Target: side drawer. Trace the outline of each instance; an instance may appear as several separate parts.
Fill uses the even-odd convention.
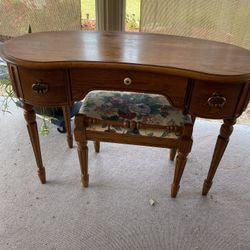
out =
[[[160,93],[165,95],[175,107],[184,108],[184,103],[185,95],[187,87],[187,78],[183,77],[174,76],[165,74],[152,73],[148,72],[131,70],[121,70],[113,69],[109,70],[105,69],[71,69],[70,73],[72,88],[72,94],[73,98],[78,100],[82,98],[88,91],[96,89],[103,90],[108,89],[122,91],[147,92],[150,93]]]
[[[192,115],[207,118],[211,118],[220,119],[229,118],[233,116],[237,107],[239,99],[243,84],[234,84],[224,83],[226,84],[221,83],[201,81],[196,81],[193,90],[189,109],[189,113]]]
[[[28,103],[35,105],[44,105],[48,106],[53,105],[62,105],[67,104],[67,72],[63,70],[55,69],[57,70],[38,70],[22,68],[18,68],[22,94],[23,99]]]

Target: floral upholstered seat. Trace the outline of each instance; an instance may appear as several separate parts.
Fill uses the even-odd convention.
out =
[[[181,129],[185,123],[191,123],[191,118],[187,115],[183,115],[182,111],[173,107],[164,96],[155,94],[109,91],[91,91],[85,98],[79,113],[83,114],[87,117],[95,119],[99,122],[89,124],[87,128],[89,130],[135,135],[177,138]],[[138,126],[123,126],[128,122],[131,124],[135,123]]]
[[[75,123],[74,136],[77,143],[77,149],[81,172],[81,182],[84,187],[88,187],[89,183],[88,162],[88,141],[94,141],[95,152],[100,152],[100,142],[110,142],[137,145],[158,147],[170,149],[170,160],[174,161],[177,151],[178,153],[172,187],[171,188],[171,196],[176,197],[178,191],[181,178],[186,162],[188,153],[192,150],[192,139],[193,123],[190,116],[182,114],[181,110],[174,108],[163,95],[127,92],[105,91],[92,91],[86,95],[79,112],[75,118]]]

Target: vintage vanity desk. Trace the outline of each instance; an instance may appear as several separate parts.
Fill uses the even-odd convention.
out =
[[[172,105],[195,117],[224,120],[217,141],[209,171],[203,187],[203,195],[207,194],[212,184],[212,180],[228,142],[237,118],[242,114],[250,99],[250,51],[228,44],[198,39],[165,35],[137,33],[108,33],[96,32],[69,31],[65,32],[49,32],[29,34],[7,41],[1,51],[2,57],[7,61],[13,87],[17,96],[23,103],[24,113],[37,164],[39,177],[42,183],[46,183],[45,170],[42,160],[35,114],[32,106],[63,106],[66,121],[68,144],[72,148],[72,138],[69,119],[69,108],[74,102],[82,99],[90,91],[96,89],[157,93],[167,96]]]

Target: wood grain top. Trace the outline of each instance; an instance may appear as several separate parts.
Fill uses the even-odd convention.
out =
[[[199,79],[215,79],[233,81],[244,81],[250,79],[250,51],[233,45],[199,39],[175,36],[157,34],[141,33],[105,32],[66,31],[60,32],[45,32],[29,34],[7,41],[4,45],[1,52],[3,58],[7,61],[21,66],[33,68],[53,68],[86,67],[116,68],[144,70],[182,75]]]

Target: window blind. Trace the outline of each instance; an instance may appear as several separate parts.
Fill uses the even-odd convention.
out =
[[[2,38],[2,40],[9,37],[13,37],[24,34],[28,32],[29,24],[31,27],[33,32],[47,31],[62,30],[74,30],[81,29],[81,0],[58,0],[54,1],[50,0],[20,0],[16,1],[10,0],[0,0],[0,35]]]
[[[144,32],[150,32],[161,33],[206,39],[224,42],[237,45],[245,48],[250,49],[250,0],[168,0],[141,0],[141,15],[140,30]]]

